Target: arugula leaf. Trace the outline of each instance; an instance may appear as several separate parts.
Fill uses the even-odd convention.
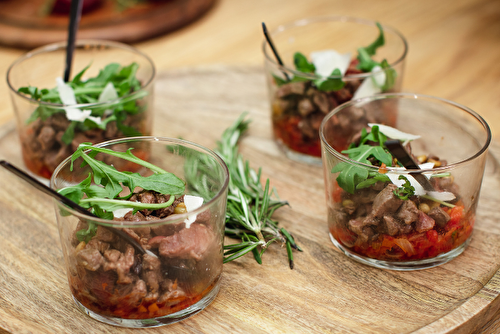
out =
[[[369,174],[367,169],[362,167],[351,164],[344,162],[342,162],[333,167],[332,173],[340,172],[336,180],[339,186],[346,191],[353,194],[357,184],[358,184],[367,178]]]
[[[348,155],[350,159],[366,164],[373,165],[368,158],[373,157],[387,166],[392,166],[392,155],[384,149],[384,143],[387,139],[385,135],[380,132],[378,126],[373,126],[369,134],[366,129],[362,129],[359,147],[351,144],[347,150],[341,152]],[[378,181],[387,182],[389,178],[385,175],[379,173],[369,172],[366,168],[345,162],[341,162],[332,168],[332,173],[340,172],[336,179],[339,186],[349,193],[353,194],[355,189],[361,189],[376,183]],[[378,142],[380,146],[366,145],[367,141]]]
[[[152,210],[156,210],[164,208],[171,206],[175,199],[175,196],[170,196],[169,200],[164,203],[145,203],[132,201],[122,200],[103,198],[89,198],[81,199],[80,203],[83,207],[88,208],[98,206],[101,210],[105,210],[111,212],[118,209],[131,208],[138,210],[148,209]]]
[[[397,178],[400,180],[405,180],[405,181],[402,186],[397,188],[398,189],[393,190],[394,195],[403,200],[409,200],[407,199],[415,194],[415,189],[411,184],[409,180],[403,175],[401,175]]]
[[[73,90],[78,104],[96,103],[107,84],[112,83],[117,92],[118,96],[122,98],[119,102],[103,106],[93,108],[89,108],[92,112],[90,116],[103,117],[106,110],[112,110],[112,115],[106,118],[99,124],[87,119],[82,122],[75,122],[78,124],[72,124],[70,129],[65,132],[63,139],[64,144],[69,145],[73,139],[76,131],[84,131],[96,128],[104,131],[110,122],[115,121],[118,128],[125,137],[143,135],[133,127],[125,125],[124,121],[131,115],[138,114],[145,111],[146,107],[137,103],[137,100],[141,99],[149,93],[145,91],[141,91],[141,83],[136,77],[137,72],[139,65],[134,62],[127,66],[122,66],[117,63],[112,63],[107,65],[99,71],[98,75],[83,81],[82,78],[90,66],[90,64],[78,73],[69,84]],[[40,89],[36,87],[28,86],[17,89],[20,93],[24,94],[37,101],[59,104],[63,104],[60,98],[57,88],[47,89]],[[45,120],[57,113],[65,112],[62,108],[53,108],[43,105],[39,105],[26,122],[29,124],[37,119]]]
[[[97,216],[107,219],[113,219],[112,211],[123,208],[131,208],[135,211],[145,209],[157,210],[172,205],[177,195],[183,195],[186,183],[173,174],[135,156],[130,148],[125,152],[118,152],[105,148],[95,147],[88,143],[82,143],[71,157],[70,171],[73,171],[73,164],[79,157],[84,160],[84,165],[88,165],[92,170],[88,177],[77,185],[64,188],[58,191],[62,194],[86,208],[91,208]],[[104,153],[141,165],[151,170],[155,173],[147,177],[131,172],[121,172],[101,161],[94,159],[98,153]],[[133,195],[123,198],[119,198],[119,194],[123,191],[123,187],[129,187],[131,194],[138,187],[171,196],[167,202],[158,204],[134,202],[123,200]],[[91,232],[81,232],[83,238]]]
[[[307,59],[302,53],[298,52],[297,51],[294,55],[294,63],[297,70],[301,72],[308,73],[313,73],[315,72],[315,68],[314,64],[310,63]]]
[[[357,58],[359,62],[357,68],[365,72],[370,72],[376,65],[380,64],[371,58],[375,54],[377,49],[385,44],[385,39],[383,29],[381,25],[377,22],[376,24],[379,31],[379,35],[376,40],[369,45],[370,46],[358,48],[358,54]]]
[[[356,189],[361,189],[366,188],[378,182],[391,182],[390,178],[386,175],[375,172],[369,172],[369,175],[367,179],[361,182],[356,185]]]
[[[394,86],[397,75],[396,71],[389,65],[386,59],[383,59],[381,63],[381,68],[385,70],[386,78],[385,84],[380,88],[384,91],[386,91],[390,89]]]
[[[342,75],[340,69],[337,68],[333,70],[331,74],[328,78],[324,79],[315,80],[314,82],[318,89],[322,91],[335,91],[339,90],[345,86],[345,82],[342,79]]]
[[[92,237],[96,235],[97,231],[97,226],[95,223],[89,222],[88,224],[88,228],[87,230],[83,229],[76,232],[76,236],[78,240],[78,241],[88,243],[92,238]]]

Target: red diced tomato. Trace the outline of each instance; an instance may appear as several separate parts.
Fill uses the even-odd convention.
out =
[[[427,239],[432,243],[436,243],[438,240],[438,234],[436,230],[430,230],[426,232],[427,236]]]

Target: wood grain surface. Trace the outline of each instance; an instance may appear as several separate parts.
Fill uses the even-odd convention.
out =
[[[262,166],[264,178],[268,177],[282,198],[290,201],[290,206],[278,210],[274,217],[296,237],[304,252],[295,254],[295,270],[289,270],[285,250],[275,243],[264,255],[262,265],[258,265],[250,256],[225,264],[220,292],[215,301],[199,314],[167,328],[149,329],[147,333],[159,333],[168,330],[177,333],[319,333],[478,333],[500,307],[500,240],[498,187],[500,182],[496,157],[500,156],[499,146],[495,143],[491,149],[481,195],[478,214],[471,244],[459,258],[437,268],[410,272],[399,272],[376,269],[354,262],[338,251],[328,239],[322,168],[286,160],[272,140],[266,89],[262,70],[257,67],[230,67],[220,66],[166,71],[159,74],[156,85],[155,135],[180,137],[212,148],[223,131],[243,112],[247,111],[252,121],[248,134],[241,142],[241,152],[254,168]],[[4,170],[0,170],[0,226],[0,329],[12,333],[132,333],[137,331],[104,325],[79,312],[72,301],[64,270],[62,254],[51,200]],[[17,135],[13,123],[8,123],[0,128],[0,157],[21,165]]]

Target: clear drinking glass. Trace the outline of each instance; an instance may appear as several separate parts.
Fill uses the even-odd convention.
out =
[[[98,75],[103,78],[110,73],[104,70],[106,66],[113,63],[122,66],[114,71],[127,78],[134,74],[140,87],[131,89],[121,81],[114,82],[116,94],[101,94],[99,98],[79,99],[86,94],[96,89],[91,85],[73,91],[77,102],[68,108],[69,104],[64,105],[58,98],[57,77],[62,79],[65,69],[66,43],[57,43],[41,47],[27,53],[13,63],[7,71],[7,81],[17,122],[17,127],[21,144],[23,161],[30,172],[42,178],[49,179],[55,168],[83,142],[97,143],[112,139],[151,134],[152,126],[153,91],[155,74],[155,67],[150,58],[136,49],[127,45],[115,42],[98,40],[78,40],[75,47],[70,81],[75,79],[82,70],[88,67],[81,78],[83,82]],[[37,87],[39,92],[43,89],[52,89],[55,97],[48,101],[41,101],[38,97],[18,91],[23,87]],[[127,80],[133,86],[137,85],[137,81]],[[121,68],[130,66],[130,71]],[[86,112],[92,117],[84,117]]]
[[[408,47],[405,38],[396,30],[386,26],[382,26],[385,38],[384,45],[377,49],[373,59],[381,65],[370,71],[362,71],[357,68],[358,62],[357,57],[359,48],[368,46],[376,40],[380,33],[376,22],[353,17],[337,16],[304,19],[279,27],[270,34],[276,48],[284,64],[280,66],[267,42],[263,43],[265,66],[270,103],[273,132],[276,141],[287,157],[294,160],[321,165],[321,146],[319,136],[319,127],[325,115],[337,106],[351,99],[381,92],[395,92],[400,91],[403,79],[404,65]],[[342,75],[337,75],[313,72],[307,73],[296,70],[294,63],[294,54],[299,51],[311,62],[311,54],[327,50],[334,50],[338,53],[347,57],[348,66]],[[334,81],[340,79],[346,84],[341,88],[321,86],[328,79]]]
[[[330,238],[334,244],[348,256],[363,263],[381,268],[401,270],[423,269],[439,265],[451,260],[463,252],[471,239],[488,149],[491,139],[490,129],[480,115],[465,106],[436,97],[414,94],[399,93],[395,94],[382,94],[346,103],[336,108],[324,118],[320,131]],[[386,124],[401,131],[406,135],[390,132],[387,138],[401,137],[405,148],[419,165],[421,169],[413,170],[375,163],[372,155],[366,154],[370,164],[354,160],[341,153],[351,141],[359,145],[363,129],[371,129],[368,123]],[[399,196],[407,180],[415,190],[406,199]],[[420,136],[407,144],[408,134]],[[367,141],[373,148],[381,145]],[[425,178],[431,184],[429,189],[425,184]],[[389,130],[378,128],[383,133]],[[342,136],[337,135],[341,127]]]
[[[182,140],[159,137],[135,137],[110,141],[96,145],[119,151],[125,151],[130,148],[135,155],[177,176],[186,182],[185,195],[203,197],[203,203],[198,209],[191,209],[186,205],[187,213],[177,212],[162,218],[158,211],[148,212],[140,211],[145,217],[135,221],[92,219],[73,210],[54,200],[58,225],[71,293],[79,309],[93,318],[106,323],[124,327],[154,327],[176,322],[199,312],[214,300],[219,290],[223,264],[223,243],[227,190],[229,177],[227,167],[218,155],[202,146]],[[81,158],[77,159],[71,171],[69,158],[58,166],[51,178],[51,188],[60,189],[80,182],[88,176],[89,168],[81,165]],[[114,165],[118,170],[136,172],[147,177],[148,169],[115,157],[105,162]],[[142,254],[128,242],[115,233],[119,229],[136,239],[149,254]],[[99,153],[95,159],[110,158]],[[94,231],[86,238],[87,231]]]

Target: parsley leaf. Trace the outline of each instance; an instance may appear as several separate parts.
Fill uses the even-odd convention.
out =
[[[409,180],[403,175],[401,175],[397,178],[400,180],[405,180],[405,181],[402,186],[397,188],[398,189],[393,190],[394,195],[403,200],[408,200],[409,197],[414,195],[415,193],[415,189],[411,184]]]

